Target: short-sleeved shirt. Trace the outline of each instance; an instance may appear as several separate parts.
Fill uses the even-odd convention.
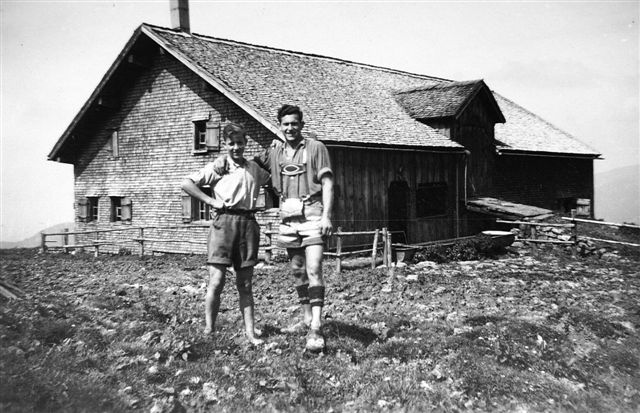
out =
[[[236,163],[231,157],[227,157],[227,173],[219,176],[214,169],[214,163],[210,162],[197,172],[191,174],[188,178],[192,180],[196,185],[200,187],[208,185],[212,188],[212,196],[217,200],[222,201],[225,208],[244,210],[252,210],[256,209],[257,201],[259,194],[260,187],[268,183],[270,175],[255,162],[248,160],[241,164]]]
[[[291,157],[287,156],[286,143],[281,141],[275,141],[260,160],[270,171],[272,176],[272,184],[275,190],[284,198],[302,198],[318,196],[322,191],[322,176],[327,173],[333,174],[328,150],[324,144],[314,139],[303,138],[296,148]],[[298,175],[290,176],[282,175],[282,167],[288,163],[305,164],[306,172]]]

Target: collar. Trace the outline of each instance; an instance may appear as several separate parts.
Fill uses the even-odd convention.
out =
[[[228,165],[229,165],[229,169],[232,170],[246,166],[247,162],[247,160],[243,157],[241,162],[237,162],[229,155],[227,155]]]
[[[304,137],[302,137],[302,138],[298,144],[294,147],[291,148],[294,149],[296,151],[300,148],[305,146],[306,142],[306,138]],[[285,149],[290,147],[292,146],[289,146],[288,142],[285,141],[283,146]]]

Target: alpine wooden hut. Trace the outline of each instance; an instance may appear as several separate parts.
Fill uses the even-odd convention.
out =
[[[481,80],[460,82],[327,57],[266,47],[190,33],[185,9],[180,10],[173,29],[144,24],[139,26],[74,119],[51,150],[48,159],[74,165],[77,227],[83,230],[163,226],[162,230],[146,234],[148,251],[204,252],[204,231],[198,232],[190,226],[207,222],[210,211],[181,192],[180,182],[185,176],[220,155],[220,131],[228,121],[244,123],[250,135],[247,157],[257,153],[279,137],[275,112],[284,103],[297,104],[304,110],[305,131],[325,143],[331,154],[336,183],[334,225],[348,232],[386,227],[405,232],[407,242],[452,238],[479,231],[470,204],[482,197],[564,211],[587,203],[586,214],[593,214],[593,161],[599,153],[492,90]],[[277,202],[265,190],[265,210],[258,218],[264,224],[277,220]],[[124,236],[116,232],[102,235],[105,240]]]

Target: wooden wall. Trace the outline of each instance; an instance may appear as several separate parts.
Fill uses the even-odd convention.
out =
[[[467,177],[468,181],[467,190],[470,197],[486,194],[493,184],[493,177],[495,173],[495,156],[494,121],[491,113],[487,110],[489,106],[485,94],[479,94],[462,112],[452,128],[451,133],[451,138],[465,147],[471,154],[468,159],[468,166]]]
[[[590,199],[593,213],[593,196],[594,192],[593,173],[593,159],[508,155],[497,156],[495,183],[490,195],[515,202],[557,210],[559,199],[572,198],[581,198]]]
[[[462,165],[462,154],[441,153],[414,151],[350,148],[332,146],[328,145],[335,176],[335,203],[334,226],[341,226],[344,231],[362,231],[385,227],[389,227],[389,204],[388,193],[391,183],[395,181],[406,181],[409,187],[407,232],[408,242],[416,242],[456,237],[456,190],[460,191],[458,195],[462,200],[462,188],[456,184],[456,168]],[[448,186],[445,215],[427,218],[416,218],[416,190],[419,183],[445,182]],[[457,176],[462,179],[461,171]]]
[[[202,82],[199,77],[171,56],[158,54],[152,57],[149,68],[139,72],[137,76],[127,80],[127,87],[116,91],[121,101],[116,110],[92,112],[74,132],[80,137],[72,153],[74,164],[76,201],[88,196],[98,197],[98,220],[90,222],[76,221],[79,228],[85,230],[160,225],[183,226],[180,183],[183,179],[223,153],[218,151],[201,154],[193,153],[194,127],[193,120],[210,118],[223,126],[230,121],[242,123],[248,128],[249,140],[245,155],[249,159],[269,145],[274,135],[227,98]],[[169,238],[175,241],[158,245],[166,249],[188,252],[206,252],[206,246],[186,242],[191,239],[205,240],[206,230],[190,230],[185,228],[152,235],[156,238]],[[110,222],[110,196],[128,197],[132,202],[132,222]],[[109,140],[113,129],[119,132],[119,156],[113,157]],[[275,214],[260,214],[263,222],[276,221]],[[109,233],[103,237],[119,238],[119,233]],[[136,243],[127,247],[135,251]]]

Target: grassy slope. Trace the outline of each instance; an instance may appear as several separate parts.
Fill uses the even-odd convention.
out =
[[[216,339],[212,341],[201,336],[205,269],[201,257],[161,257],[40,255],[28,250],[1,251],[2,277],[26,291],[23,301],[0,301],[0,409],[4,411],[149,411],[154,405],[157,411],[253,411],[258,410],[305,411],[437,410],[442,411],[631,411],[640,409],[640,282],[637,256],[611,262],[571,258],[560,252],[541,251],[537,257],[506,256],[496,260],[443,264],[435,268],[397,268],[395,278],[389,279],[385,270],[354,269],[335,275],[330,265],[325,265],[329,290],[324,329],[329,349],[321,356],[303,352],[304,337],[283,335],[278,330],[295,314],[294,291],[283,264],[258,270],[254,289],[259,323],[267,333],[266,346],[249,348],[240,335],[241,325],[232,275],[227,285]]]

